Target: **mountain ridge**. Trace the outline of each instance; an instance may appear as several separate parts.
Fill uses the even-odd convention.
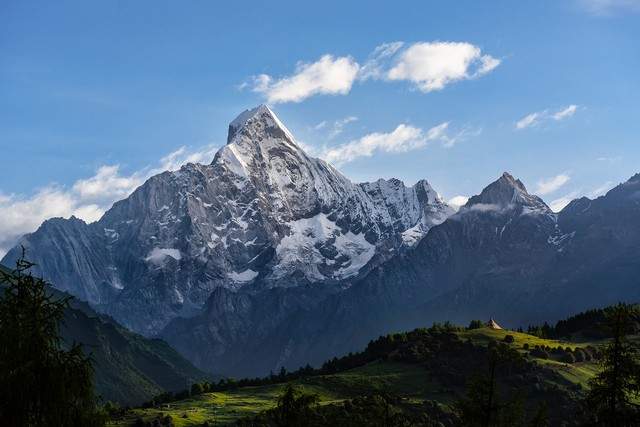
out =
[[[388,258],[388,252],[408,250],[433,226],[454,212],[425,180],[409,188],[398,180],[359,184],[353,183],[324,161],[309,157],[295,142],[292,135],[268,107],[262,106],[241,113],[230,125],[227,144],[218,151],[210,165],[188,164],[173,172],[167,171],[152,177],[125,199],[115,203],[97,223],[86,224],[77,218],[48,220],[37,231],[20,240],[42,270],[38,272],[60,288],[88,301],[97,309],[112,316],[134,331],[148,335],[156,334],[174,318],[195,315],[203,306],[211,292],[219,286],[235,290],[246,287],[255,291],[276,286],[294,287],[304,285],[325,286],[330,294],[333,287],[347,286],[374,266]],[[4,257],[9,260],[16,254],[17,246]]]
[[[267,106],[243,112],[230,124],[227,144],[217,153],[211,165],[187,164],[178,171],[156,174],[92,225],[78,220],[50,220],[22,241],[43,268],[43,276],[70,292],[86,296],[95,308],[114,317],[127,327],[150,336],[160,336],[200,368],[240,376],[261,375],[281,367],[296,368],[307,363],[316,363],[362,346],[371,336],[410,329],[446,319],[464,324],[474,318],[497,317],[512,325],[550,321],[601,303],[636,302],[640,273],[640,178],[639,174],[595,200],[578,199],[556,214],[538,197],[528,193],[523,183],[505,172],[455,213],[424,179],[410,188],[394,179],[355,185],[327,163],[308,156]]]

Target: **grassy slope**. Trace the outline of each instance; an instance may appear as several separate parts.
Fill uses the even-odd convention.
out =
[[[322,406],[371,393],[377,390],[393,392],[401,395],[410,401],[419,402],[426,400],[434,400],[447,405],[465,393],[464,387],[444,388],[430,371],[419,365],[388,361],[379,361],[348,371],[330,375],[310,377],[297,381],[307,393],[319,393]],[[273,407],[282,384],[244,388],[222,393],[208,393],[189,399],[145,410],[135,410],[122,417],[115,417],[109,425],[132,425],[137,417],[150,422],[159,414],[165,415],[170,414],[177,426],[196,426],[208,421],[217,425],[231,425],[239,418],[254,415],[263,410]],[[528,358],[535,361],[540,368],[536,372],[538,393],[527,391],[527,402],[536,403],[552,390],[572,388],[578,397],[585,388],[587,382],[597,371],[595,362],[568,364],[559,362],[556,355],[552,355],[548,360]],[[461,340],[471,339],[478,345],[485,346],[492,340],[502,341],[507,334],[514,335],[515,341],[512,346],[522,353],[527,353],[522,347],[526,342],[532,348],[536,345],[555,347],[571,347],[575,349],[576,345],[571,343],[541,339],[530,335],[501,330],[478,329],[458,333]],[[523,383],[522,390],[534,388],[532,384]],[[582,348],[588,344],[579,344]]]
[[[96,391],[103,399],[123,404],[138,404],[166,391],[178,391],[189,387],[193,382],[211,379],[211,376],[197,369],[162,340],[156,339],[148,339],[125,329],[110,318],[97,314],[88,304],[73,298],[65,312],[66,326],[61,327],[60,334],[67,343],[77,342],[82,343],[84,351],[91,354],[95,371],[94,383]],[[66,298],[70,295],[51,288],[51,292],[58,298]],[[0,264],[0,270],[11,274],[11,269]]]
[[[77,341],[83,344],[85,351],[91,353],[95,370],[95,387],[97,392],[103,399],[124,404],[138,404],[166,391],[178,391],[189,387],[191,383],[210,377],[196,368],[192,364],[182,357],[165,342],[157,339],[148,339],[128,331],[109,319],[98,315],[85,304],[74,300],[71,308],[67,309],[66,326],[61,329],[61,333],[67,342]]]
[[[596,346],[603,344],[606,340],[597,342],[581,340],[580,343],[571,342],[560,340],[549,340],[526,334],[512,331],[500,330],[493,330],[483,329],[470,330],[458,333],[461,339],[467,339],[469,338],[482,345],[487,345],[490,340],[502,341],[506,335],[514,335],[515,341],[511,346],[517,349],[521,354],[525,355],[529,352],[522,347],[527,343],[530,349],[539,346],[555,348],[559,346],[564,348],[569,347],[573,350],[577,348],[585,348],[590,345]],[[545,377],[545,381],[542,386],[565,386],[569,383],[580,388],[585,388],[589,379],[593,377],[598,371],[597,362],[588,362],[569,364],[560,361],[561,356],[552,354],[548,359],[544,359],[528,357],[529,360],[534,360],[540,365],[551,369],[562,377],[562,381],[555,377]]]
[[[372,364],[346,372],[333,375],[311,377],[295,382],[301,385],[304,393],[318,393],[323,405],[334,403],[358,396],[365,395],[377,390],[385,390],[405,395],[411,399],[423,401],[436,395],[439,387],[436,383],[429,385],[428,372],[419,366],[390,362],[382,362]],[[133,425],[136,418],[140,417],[146,421],[152,421],[159,414],[170,414],[177,426],[198,426],[205,421],[216,422],[220,425],[232,424],[239,418],[255,415],[259,412],[274,406],[282,384],[275,384],[267,386],[244,388],[222,393],[207,393],[188,399],[148,409],[137,409],[132,411],[125,417],[115,417],[109,425]],[[188,418],[182,418],[186,414]]]

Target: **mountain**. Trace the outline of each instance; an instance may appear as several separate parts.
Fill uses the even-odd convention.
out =
[[[522,182],[505,173],[441,224],[434,226],[413,248],[389,258],[349,287],[322,298],[303,288],[285,289],[257,296],[240,294],[218,289],[200,314],[189,319],[175,319],[160,334],[196,364],[238,375],[256,375],[283,365],[290,369],[309,363],[317,365],[336,354],[344,354],[364,346],[371,337],[448,320],[467,325],[472,319],[496,317],[508,327],[515,328],[533,323],[552,322],[573,312],[620,301],[637,302],[640,298],[640,204],[640,180],[637,176],[594,201],[580,198],[557,215],[540,199],[528,193]]]
[[[637,175],[596,200],[579,199],[556,215],[538,198],[528,194],[522,183],[505,173],[443,223],[432,228],[414,249],[394,257],[369,272],[366,277],[340,293],[329,296],[325,301],[293,315],[285,322],[286,326],[264,342],[259,351],[248,353],[243,359],[245,367],[259,364],[258,355],[285,354],[292,367],[308,362],[316,365],[332,355],[353,351],[365,345],[371,337],[448,320],[466,325],[473,319],[497,318],[504,327],[514,328],[534,323],[553,322],[571,313],[622,301],[633,303],[640,301],[640,179]]]
[[[257,292],[275,287],[323,286],[326,293],[346,286],[389,257],[391,252],[405,250],[415,244],[432,226],[445,220],[453,211],[425,180],[408,189],[398,180],[354,184],[325,162],[308,156],[297,144],[290,133],[266,105],[243,113],[230,124],[227,144],[218,152],[210,165],[187,164],[178,171],[162,173],[151,178],[126,199],[116,203],[98,222],[87,224],[77,218],[48,220],[34,233],[24,237],[20,243],[29,249],[29,256],[41,269],[40,273],[59,288],[79,297],[134,331],[149,335],[159,332],[172,318],[195,315],[216,288],[235,290],[250,288]],[[5,262],[14,259],[20,250],[17,246],[4,257]]]
[[[541,199],[528,193],[522,182],[505,173],[455,213],[424,180],[409,188],[396,179],[355,185],[324,161],[307,156],[271,110],[262,106],[243,113],[230,124],[227,142],[209,165],[192,164],[152,177],[126,199],[116,203],[98,222],[87,224],[77,218],[49,220],[21,241],[45,278],[136,332],[163,338],[201,369],[238,376],[262,375],[272,370],[321,363],[330,357],[363,347],[371,337],[397,330],[406,330],[447,319],[463,324],[473,319],[495,317],[505,328],[556,320],[573,312],[619,301],[637,302],[640,276],[640,179],[637,175],[596,200],[578,199],[556,214]],[[7,264],[20,253],[17,246],[2,259]]]

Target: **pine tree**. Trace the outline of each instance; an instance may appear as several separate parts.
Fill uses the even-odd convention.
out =
[[[294,383],[288,383],[282,389],[278,397],[276,406],[266,412],[268,417],[272,420],[279,426],[287,427],[308,426],[313,410],[317,407],[320,397],[316,394],[305,394]]]
[[[24,248],[22,256],[17,262],[15,271],[8,273],[0,271],[0,374],[0,425],[10,427],[51,426],[96,426],[105,424],[97,411],[96,398],[92,387],[93,371],[90,359],[83,354],[81,346],[73,343],[68,350],[63,348],[59,332],[60,325],[64,324],[64,310],[70,299],[56,299],[49,293],[47,281],[34,277],[27,271],[34,265],[24,259]]]
[[[469,384],[466,396],[458,400],[454,405],[455,410],[459,414],[462,425],[469,426],[486,427],[517,426],[521,425],[523,413],[523,396],[516,392],[505,397],[499,391],[499,377],[522,363],[522,358],[517,351],[504,344],[493,343],[487,350],[487,362],[488,372],[479,376]]]
[[[640,393],[640,361],[638,357],[638,350],[634,346],[628,335],[634,329],[639,316],[637,308],[624,304],[620,304],[608,310],[606,324],[606,328],[610,330],[613,336],[609,343],[602,351],[602,356],[600,360],[601,372],[589,381],[590,390],[583,404],[583,411],[587,418],[585,425],[613,426],[637,426],[640,419],[640,406],[636,403]]]

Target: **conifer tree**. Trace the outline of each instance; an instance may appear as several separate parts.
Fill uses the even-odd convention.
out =
[[[629,338],[629,333],[635,330],[639,316],[638,309],[626,304],[620,304],[608,310],[605,327],[610,330],[613,337],[609,343],[602,351],[602,356],[600,360],[601,372],[589,381],[590,390],[583,404],[583,411],[586,416],[585,425],[612,426],[637,426],[640,419],[640,406],[637,402],[640,395],[640,362],[637,348]]]
[[[278,397],[276,407],[267,411],[267,416],[279,426],[287,427],[308,426],[313,410],[317,407],[319,400],[318,394],[304,394],[294,383],[288,383],[282,389]]]
[[[96,426],[105,424],[97,411],[96,398],[92,387],[93,371],[90,359],[83,354],[81,346],[74,343],[66,350],[58,333],[60,325],[64,324],[64,310],[70,299],[56,299],[51,294],[46,281],[32,276],[29,270],[33,265],[25,259],[24,250],[22,256],[17,262],[15,271],[9,273],[0,270],[0,425],[8,427],[71,426]]]
[[[465,426],[490,427],[515,426],[521,425],[523,413],[523,396],[516,392],[505,397],[499,390],[499,377],[522,363],[522,358],[517,351],[504,344],[490,343],[487,353],[488,372],[479,376],[469,384],[466,396],[458,400],[453,406],[459,415],[461,423]]]

